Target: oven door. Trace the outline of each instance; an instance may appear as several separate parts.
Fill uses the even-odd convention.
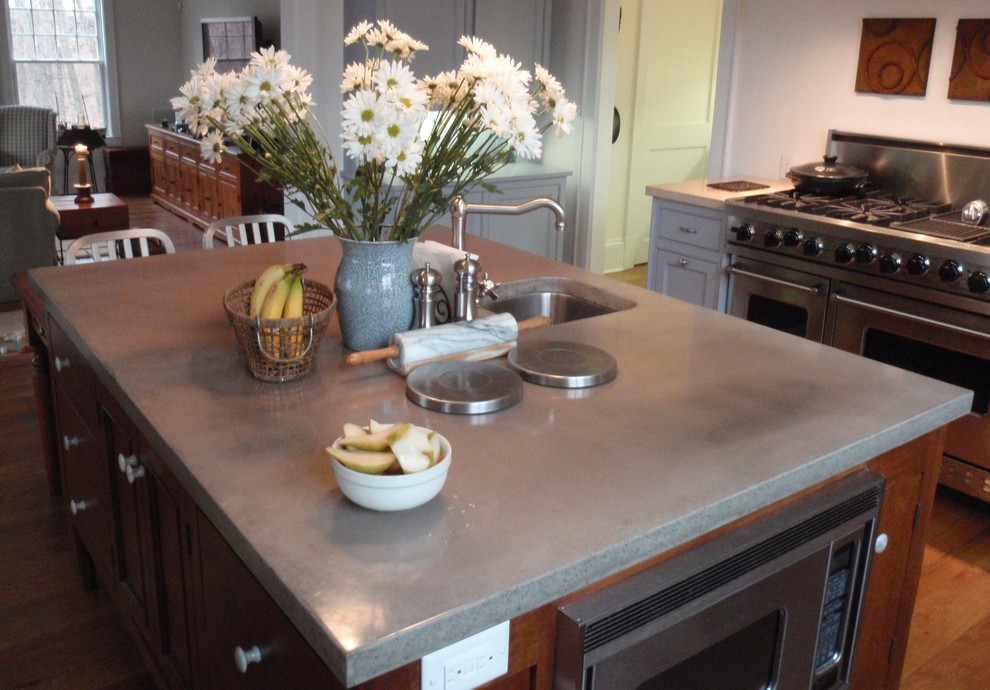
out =
[[[842,283],[832,298],[833,346],[930,377],[973,390],[975,395],[971,413],[950,425],[944,453],[990,471],[990,317]]]
[[[823,277],[746,258],[735,257],[728,269],[729,281],[727,312],[735,316],[818,342],[824,342],[826,311],[828,302],[829,280]]]

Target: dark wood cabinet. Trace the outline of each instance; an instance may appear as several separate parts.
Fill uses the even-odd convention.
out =
[[[255,165],[241,152],[231,152],[224,154],[220,163],[211,163],[202,159],[198,140],[191,136],[152,125],[147,125],[151,179],[151,194],[156,203],[202,227],[219,218],[264,213],[283,213],[284,207],[282,191],[268,183],[258,181]]]

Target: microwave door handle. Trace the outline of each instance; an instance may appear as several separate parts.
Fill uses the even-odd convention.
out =
[[[866,310],[884,314],[907,320],[916,323],[940,328],[960,334],[978,338],[984,341],[988,337],[986,333],[920,316],[910,314],[894,309],[860,301],[843,296],[835,293],[831,298],[836,302],[843,303]]]
[[[806,286],[744,270],[734,265],[730,265],[726,270],[728,273],[758,280],[809,293],[815,295],[821,294],[822,290],[821,286]]]

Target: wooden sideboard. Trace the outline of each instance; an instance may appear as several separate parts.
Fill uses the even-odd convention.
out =
[[[197,225],[205,227],[218,218],[265,213],[282,213],[284,208],[282,191],[268,183],[258,181],[254,165],[243,153],[232,151],[224,154],[219,165],[204,161],[200,155],[199,141],[193,137],[154,125],[147,125],[152,184],[152,197],[158,204]]]

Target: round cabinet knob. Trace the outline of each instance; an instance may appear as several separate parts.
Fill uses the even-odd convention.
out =
[[[889,253],[885,253],[880,256],[879,261],[879,266],[881,273],[888,274],[893,274],[898,272],[902,264],[902,260],[897,254]]]
[[[69,368],[71,363],[70,359],[67,357],[64,358],[56,356],[54,361],[55,365],[56,371],[60,373]]]
[[[972,292],[978,294],[984,294],[990,291],[990,278],[984,271],[977,271],[970,274],[967,283],[968,289]]]
[[[63,445],[66,451],[68,451],[72,448],[80,445],[83,441],[82,437],[76,436],[70,437],[66,435],[63,438]]]
[[[236,666],[241,673],[247,673],[248,667],[251,663],[261,662],[262,656],[261,650],[256,646],[252,646],[249,650],[244,650],[241,646],[237,646],[234,651],[234,657]]]
[[[781,245],[783,241],[783,233],[779,230],[768,230],[764,236],[764,246],[768,248],[775,248]]]
[[[841,264],[847,264],[851,262],[855,255],[855,249],[849,244],[843,244],[835,249],[835,262]]]
[[[688,266],[689,262],[688,260],[684,258],[680,258],[678,261],[679,265],[683,268]]]
[[[959,263],[953,260],[946,260],[939,266],[939,276],[942,282],[950,283],[958,281],[962,275],[962,268]]]
[[[818,256],[824,251],[824,242],[819,238],[810,238],[805,240],[802,246],[802,251],[804,255],[809,257]]]
[[[867,265],[876,260],[878,252],[876,248],[867,243],[862,243],[855,248],[855,259],[858,264]]]
[[[72,514],[75,515],[93,506],[91,502],[83,500],[82,501],[70,500],[70,509]]]
[[[889,540],[886,533],[882,533],[877,536],[875,543],[874,548],[875,553],[879,554],[885,551],[888,545]]]
[[[798,247],[803,242],[803,233],[799,230],[795,228],[791,228],[784,233],[783,240],[784,245],[791,248]]]
[[[751,240],[754,234],[753,226],[744,223],[737,226],[732,226],[731,231],[735,234],[737,241],[747,241]]]
[[[128,466],[125,472],[128,482],[132,485],[139,478],[143,477],[146,471],[144,467],[140,465],[135,466]]]
[[[917,276],[923,275],[928,272],[930,265],[930,261],[926,256],[919,254],[914,254],[907,260],[907,270],[910,275]]]
[[[128,468],[137,466],[138,460],[135,454],[127,455],[126,456],[122,453],[118,453],[118,467],[122,473],[126,473]]]

